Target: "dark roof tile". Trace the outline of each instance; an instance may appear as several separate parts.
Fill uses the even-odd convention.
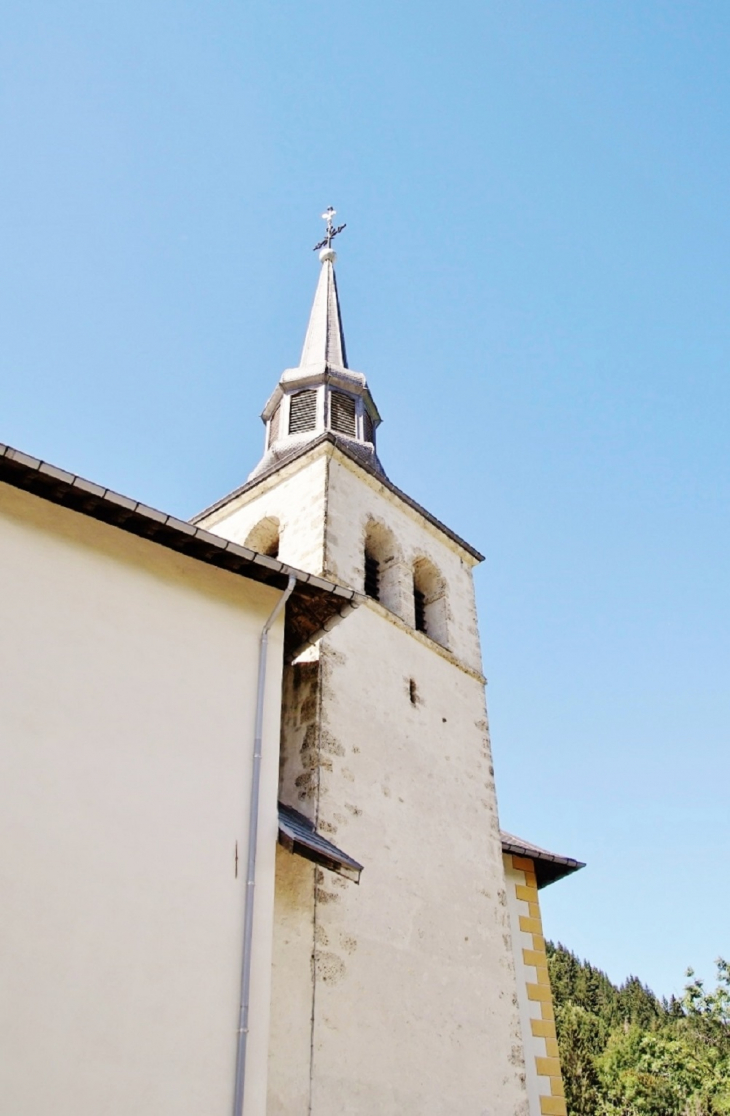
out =
[[[313,823],[297,810],[279,803],[279,841],[285,848],[358,883],[363,866],[342,851],[326,838],[317,832]]]
[[[584,863],[574,859],[557,855],[511,834],[501,830],[502,849],[504,853],[516,855],[534,861],[538,888],[544,887],[584,867]]]

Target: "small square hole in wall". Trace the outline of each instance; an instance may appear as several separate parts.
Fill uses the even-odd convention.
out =
[[[417,685],[414,679],[410,678],[409,681],[409,695],[411,704],[416,705],[418,701],[418,696]]]

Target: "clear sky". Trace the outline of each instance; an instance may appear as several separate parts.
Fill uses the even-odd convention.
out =
[[[686,964],[711,977],[716,955],[730,955],[728,488],[730,5],[704,0],[473,0],[325,5],[307,0],[4,0],[0,58],[0,439],[181,516],[189,516],[243,481],[261,453],[260,410],[282,369],[297,361],[315,284],[322,209],[332,203],[349,226],[339,241],[338,275],[351,365],[366,372],[385,421],[379,449],[390,477],[487,555],[477,579],[502,824],[512,832],[589,863],[585,871],[543,892],[546,931],[620,980],[633,971],[663,995],[681,988]]]

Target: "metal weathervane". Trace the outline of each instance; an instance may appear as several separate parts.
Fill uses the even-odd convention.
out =
[[[321,216],[327,223],[325,236],[314,248],[315,251],[324,248],[330,248],[333,239],[346,228],[346,223],[336,227],[333,224],[333,218],[336,214],[336,210],[330,206]]]

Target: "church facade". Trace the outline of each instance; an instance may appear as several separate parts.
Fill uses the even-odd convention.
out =
[[[539,889],[582,867],[499,830],[472,573],[482,555],[389,480],[377,451],[378,411],[366,377],[348,365],[328,221],[317,289],[299,365],[283,372],[264,410],[265,454],[245,484],[186,525],[4,447],[0,452],[0,531],[3,537],[6,630],[17,630],[22,654],[7,654],[5,698],[5,840],[10,926],[0,963],[8,992],[0,1005],[0,1020],[16,1064],[0,1073],[0,1088],[18,1113],[53,1105],[62,1116],[178,1113],[245,1116],[565,1116],[565,1109],[538,896]],[[251,985],[244,1023],[240,1011],[241,943],[251,918]],[[52,684],[54,656],[33,655],[41,627],[48,647],[64,647],[64,670]],[[261,764],[260,792],[252,793],[250,732],[255,708],[263,726],[252,747]],[[261,684],[262,629],[273,615],[268,681]],[[247,827],[259,845],[254,878],[246,878]],[[45,849],[58,841],[63,852],[48,870]],[[60,934],[43,919],[48,898]]]

